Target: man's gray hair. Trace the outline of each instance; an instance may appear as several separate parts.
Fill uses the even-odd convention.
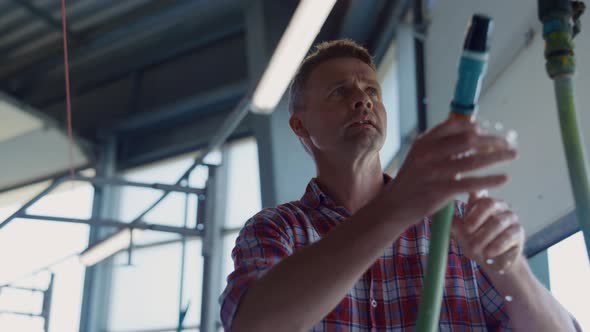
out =
[[[355,58],[364,62],[376,71],[376,67],[370,54],[367,49],[349,39],[341,39],[331,41],[323,42],[315,46],[314,52],[307,56],[300,66],[291,83],[289,91],[289,111],[291,114],[305,107],[304,98],[304,89],[306,82],[313,70],[322,63],[335,58]]]

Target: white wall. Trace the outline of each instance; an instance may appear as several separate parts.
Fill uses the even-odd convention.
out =
[[[277,108],[270,116],[262,115],[250,115],[250,119],[253,123],[257,139],[260,171],[262,202],[262,207],[270,207],[301,198],[305,192],[306,187],[311,178],[316,175],[315,164],[289,126],[289,113],[287,107],[287,99],[285,95]]]
[[[543,44],[540,23],[537,18],[537,0],[446,0],[436,2],[432,11],[432,22],[426,42],[426,62],[427,92],[429,103],[428,115],[429,127],[447,117],[449,103],[452,96],[457,75],[457,68],[466,26],[471,14],[478,12],[492,16],[495,21],[490,66],[480,101],[480,116],[486,119],[501,122],[518,131],[520,158],[508,167],[511,180],[506,186],[493,192],[495,196],[503,198],[512,203],[529,235],[556,221],[574,208],[560,135],[552,83],[547,76],[544,69]],[[590,31],[583,31],[576,39],[576,55],[578,66],[576,81],[576,90],[578,110],[582,132],[590,127],[590,118],[585,105],[590,104]],[[526,34],[530,28],[536,32],[530,45],[526,45]],[[585,133],[586,151],[590,145],[590,134]]]
[[[40,128],[0,142],[0,188],[5,188],[24,183],[32,180],[49,176],[66,171],[69,167],[69,144],[68,137],[60,130],[49,127],[47,128]],[[74,167],[76,168],[88,163],[88,159],[78,143],[75,142],[74,151]]]
[[[67,133],[59,128],[56,122],[31,107],[0,91],[0,189],[4,189],[33,180],[54,175],[66,171],[69,167],[69,143]],[[83,150],[83,146],[87,144],[78,137],[74,137],[73,166],[77,168],[88,163],[88,150]],[[24,196],[18,195],[3,195],[2,201],[19,200]]]

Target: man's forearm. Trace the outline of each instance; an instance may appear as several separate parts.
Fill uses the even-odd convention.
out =
[[[511,295],[512,301],[506,303],[505,307],[510,319],[512,327],[516,331],[537,331],[541,332],[546,331],[550,332],[559,331],[576,331],[572,318],[567,311],[549,292],[535,277],[529,267],[524,257],[520,257],[514,264],[507,274],[500,274],[494,271],[486,271],[492,282],[502,296]]]
[[[329,233],[325,238],[284,259],[260,279],[252,283],[241,302],[234,321],[234,331],[276,331],[279,325],[281,331],[300,331],[309,329],[333,309],[373,263],[383,252],[385,248],[401,234],[410,222],[396,222],[396,217],[384,216],[380,211],[387,211],[374,203],[368,205]]]

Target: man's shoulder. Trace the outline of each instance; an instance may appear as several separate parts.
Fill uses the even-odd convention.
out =
[[[248,220],[240,231],[241,237],[245,238],[258,237],[272,237],[285,239],[290,242],[290,246],[295,246],[294,241],[302,241],[308,236],[308,231],[312,226],[310,217],[305,211],[305,206],[296,201],[279,205],[274,207],[264,208]]]
[[[254,215],[249,221],[249,223],[264,222],[271,222],[283,224],[291,224],[297,220],[301,215],[305,214],[305,206],[299,201],[293,201],[281,204],[277,206],[264,208]]]

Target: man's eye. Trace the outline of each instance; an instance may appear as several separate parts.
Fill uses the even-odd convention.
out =
[[[366,89],[368,94],[371,96],[378,96],[379,94],[378,90],[377,89],[373,87],[370,87]]]
[[[335,89],[331,92],[332,97],[333,96],[344,96],[345,94],[345,88],[343,87],[339,87]]]

